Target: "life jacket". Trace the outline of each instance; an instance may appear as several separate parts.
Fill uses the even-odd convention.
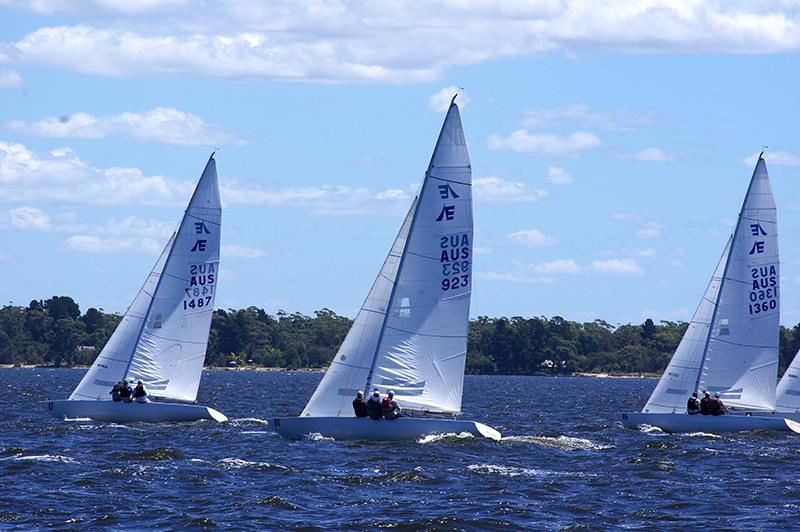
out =
[[[367,407],[368,413],[370,418],[377,420],[382,418],[381,403],[381,399],[376,397],[372,396],[367,400]]]
[[[391,399],[388,397],[386,397],[382,399],[381,404],[381,409],[384,411],[392,411],[395,409],[394,408],[391,404]]]

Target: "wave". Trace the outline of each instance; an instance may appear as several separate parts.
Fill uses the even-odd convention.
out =
[[[723,437],[719,434],[715,434],[703,432],[693,432],[691,433],[684,433],[680,434],[681,436],[694,437],[701,437],[714,438],[718,439]]]
[[[65,416],[64,421],[69,422],[89,422],[94,421],[90,418],[86,417],[80,417],[72,418],[66,417]]]
[[[646,424],[641,424],[637,426],[639,427],[640,432],[648,434],[656,434],[658,433],[665,434],[663,430],[659,427],[653,426]]]
[[[481,474],[497,475],[507,477],[517,477],[521,476],[530,477],[555,475],[560,474],[553,471],[544,470],[532,468],[523,468],[519,467],[490,464],[473,464],[466,467],[469,472]]]
[[[304,439],[310,441],[335,441],[335,439],[331,437],[326,437],[319,433],[311,433],[304,435]]]
[[[145,449],[137,451],[124,451],[112,453],[113,457],[118,460],[149,460],[160,461],[178,459],[184,459],[183,453],[176,449],[160,447],[151,450],[149,449]]]
[[[269,425],[270,423],[269,421],[264,419],[252,417],[248,417],[246,418],[240,418],[232,419],[228,420],[227,424],[234,426],[253,424],[264,425]]]
[[[283,498],[277,495],[272,496],[268,497],[257,500],[248,504],[256,505],[260,505],[271,506],[277,508],[291,510],[296,510],[300,507]]]
[[[290,469],[289,467],[263,462],[257,462],[245,460],[238,458],[224,458],[217,461],[221,466],[225,468],[237,469],[244,468],[252,468],[260,471],[277,470],[286,471]]]
[[[269,431],[263,431],[251,430],[249,431],[241,431],[240,434],[274,434],[273,432]]]
[[[78,462],[74,459],[66,456],[44,454],[46,455],[23,455],[13,456],[2,459],[3,460],[26,461],[57,462],[66,463],[73,463]]]
[[[602,450],[613,449],[613,445],[608,445],[596,443],[584,438],[578,438],[561,435],[557,437],[537,436],[510,436],[501,438],[501,442],[513,442],[530,443],[546,447],[564,450]]]
[[[474,435],[468,432],[463,432],[459,433],[444,433],[427,435],[416,441],[421,444],[429,443],[446,442],[473,439]]]

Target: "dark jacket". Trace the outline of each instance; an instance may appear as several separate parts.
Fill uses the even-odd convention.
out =
[[[703,415],[709,415],[710,413],[710,409],[709,402],[710,398],[704,396],[700,401],[700,413]]]
[[[701,413],[701,408],[700,401],[695,397],[690,397],[687,402],[687,413],[691,415],[695,415]]]
[[[122,400],[121,395],[121,391],[122,385],[121,387],[120,383],[116,383],[112,389],[110,393],[112,397],[112,401],[117,402],[118,402]]]
[[[708,402],[709,404],[709,410],[710,414],[715,416],[722,415],[726,414],[726,410],[724,404],[719,398],[715,397],[711,397]]]
[[[146,397],[147,393],[142,383],[138,384],[134,391],[133,396],[135,398]]]
[[[369,415],[368,408],[366,401],[362,398],[358,397],[358,398],[354,399],[352,403],[355,415],[355,416],[359,418],[366,417]]]
[[[381,401],[379,397],[371,396],[366,402],[368,414],[370,418],[374,420],[378,420],[382,418]]]

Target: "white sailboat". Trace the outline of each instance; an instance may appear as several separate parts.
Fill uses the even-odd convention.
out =
[[[671,432],[721,432],[763,429],[800,431],[800,425],[779,415],[774,415],[776,401],[775,384],[777,379],[779,322],[779,263],[776,210],[765,162],[760,155],[733,234],[729,239],[705,293],[676,351],[642,412],[622,414],[622,421],[626,428],[646,424]],[[686,410],[687,401],[692,392],[717,392],[734,415],[713,416],[705,415],[689,415]]]
[[[453,97],[420,191],[404,221],[378,276],[343,343],[300,417],[275,418],[274,429],[283,437],[298,438],[314,432],[335,439],[392,440],[413,440],[429,434],[470,432],[475,435],[499,439],[499,432],[482,424],[454,419],[460,414],[467,346],[467,333],[472,282],[472,251],[473,231],[470,164],[458,108]],[[389,421],[354,417],[352,402],[358,391],[364,391],[367,398],[375,387],[385,394],[392,389],[402,409],[414,415]]]
[[[214,305],[218,276],[220,241],[221,207],[215,160],[212,153],[177,230],[171,237],[145,282],[105,346],[68,400],[45,401],[47,410],[55,416],[63,418],[88,418],[99,421],[128,422],[140,421],[147,422],[186,421],[210,419],[222,422],[228,420],[223,414],[211,408],[194,404],[201,377]],[[121,379],[142,380],[153,401],[148,403],[113,402],[109,391]]]

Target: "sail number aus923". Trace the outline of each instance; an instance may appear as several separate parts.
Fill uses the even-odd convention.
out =
[[[467,287],[469,280],[469,275],[462,275],[450,278],[446,278],[442,280],[442,290],[445,291],[462,287]]]
[[[205,307],[210,305],[212,297],[210,296],[187,300],[184,300],[183,303],[184,310],[190,309],[201,308]]]

